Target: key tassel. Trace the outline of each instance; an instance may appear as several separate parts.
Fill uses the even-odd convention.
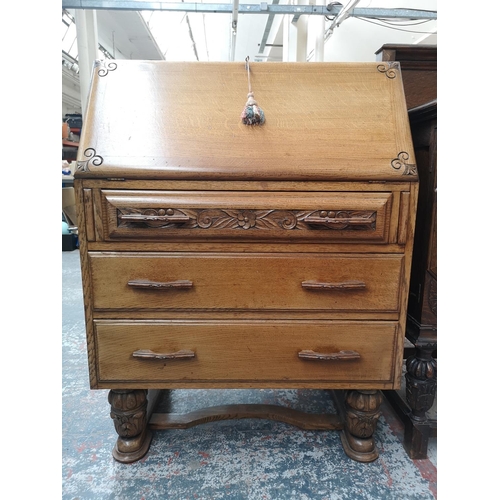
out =
[[[242,111],[241,118],[245,125],[262,125],[265,121],[265,117],[264,112],[258,105],[254,98],[253,92],[249,92],[247,96],[248,98],[244,110]]]
[[[250,78],[249,57],[245,59],[248,78],[249,93],[247,95],[247,101],[245,107],[242,112],[241,115],[242,122],[246,125],[261,125],[265,122],[265,118],[264,111],[260,108],[255,100],[253,91],[252,91],[250,82]]]

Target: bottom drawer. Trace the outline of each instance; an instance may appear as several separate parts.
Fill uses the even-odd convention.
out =
[[[198,382],[214,382],[214,386],[231,385],[239,382],[252,383],[257,387],[264,382],[286,382],[286,385],[315,382],[324,382],[317,387],[328,387],[327,382],[389,382],[393,379],[397,336],[397,322],[283,321],[117,321],[95,320],[99,384],[104,388],[103,382],[193,382],[193,387]],[[337,353],[341,351],[355,351],[360,357],[329,360],[304,358],[299,356],[300,351],[312,351],[316,353]],[[155,359],[148,351],[166,356],[181,351],[189,351],[183,359]],[[145,357],[139,357],[137,351],[146,351]],[[309,356],[307,352],[300,356]]]

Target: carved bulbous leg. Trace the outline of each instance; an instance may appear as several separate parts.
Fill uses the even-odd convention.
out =
[[[411,411],[409,415],[410,419],[409,423],[405,427],[405,435],[404,444],[407,451],[411,458],[426,458],[427,454],[427,445],[430,433],[430,425],[428,425],[427,414],[434,402],[436,393],[437,383],[437,361],[431,356],[436,347],[435,343],[422,346],[416,345],[416,351],[415,355],[407,359],[406,363],[407,371],[405,376],[406,382],[406,399]]]
[[[108,400],[111,406],[111,411],[110,415],[114,422],[115,428],[119,436],[113,450],[113,456],[117,461],[125,463],[133,462],[143,457],[148,451],[151,441],[152,434],[147,427],[147,390],[141,389],[134,390],[111,390],[108,395]]]
[[[434,344],[423,347],[417,347],[415,355],[407,359],[406,364],[407,371],[405,376],[406,382],[406,396],[408,404],[412,411],[411,417],[416,421],[426,421],[426,412],[432,407],[435,398],[437,383],[437,361],[432,358],[432,353],[435,348]]]
[[[379,410],[382,400],[382,393],[378,390],[350,390],[346,392],[345,401],[345,426],[341,435],[343,444],[346,454],[357,461],[368,462],[375,460],[378,456],[378,452],[375,446],[375,442],[373,436],[378,420],[381,414]]]

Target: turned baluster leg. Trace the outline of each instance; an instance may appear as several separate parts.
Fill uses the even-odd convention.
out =
[[[119,436],[112,453],[114,458],[119,462],[128,463],[133,462],[143,457],[148,451],[151,441],[152,433],[147,427],[147,390],[141,389],[134,390],[111,390],[108,395],[108,400],[111,406],[111,411],[110,415],[114,422],[115,428]]]
[[[345,419],[344,428],[341,434],[342,441],[346,454],[350,457],[361,462],[370,462],[374,460],[378,457],[378,453],[373,436],[378,420],[381,414],[379,410],[382,400],[382,393],[378,390],[348,390],[345,395]]]
[[[426,458],[427,454],[427,448],[430,431],[430,427],[428,424],[426,412],[430,410],[434,402],[437,384],[437,361],[431,356],[436,347],[435,343],[434,344],[416,345],[416,350],[415,355],[408,358],[406,362],[407,371],[405,376],[406,382],[406,396],[407,402],[412,411],[409,415],[411,421],[405,427],[405,437],[404,444],[408,453],[411,458]]]

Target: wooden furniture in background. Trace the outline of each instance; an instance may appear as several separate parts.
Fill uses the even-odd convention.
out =
[[[405,446],[411,458],[427,458],[428,437],[436,437],[437,417],[429,412],[435,403],[437,384],[437,186],[437,96],[436,88],[437,78],[437,46],[402,45],[385,45],[376,53],[382,61],[400,61],[420,182],[416,229],[411,276],[406,337],[416,348],[406,361],[406,398],[402,398],[398,393],[389,391],[385,394],[402,419],[405,425]]]
[[[267,118],[264,126],[245,126],[240,119],[248,88],[245,63],[179,63],[120,61],[95,64],[75,176],[86,322],[90,385],[94,389],[107,389],[118,439],[112,455],[120,462],[132,462],[147,454],[152,429],[180,428],[222,418],[274,418],[309,429],[340,430],[345,452],[355,460],[370,462],[378,457],[373,437],[384,389],[400,388],[418,182],[399,65],[385,63],[251,64],[252,89]],[[154,409],[157,391],[180,388],[314,388],[334,391],[339,415],[312,415],[267,405],[240,405],[210,408],[185,415],[158,414]]]
[[[437,99],[437,48],[435,45],[397,44],[385,44],[376,53],[376,61],[399,62],[403,78],[405,96],[408,110],[428,103]]]

